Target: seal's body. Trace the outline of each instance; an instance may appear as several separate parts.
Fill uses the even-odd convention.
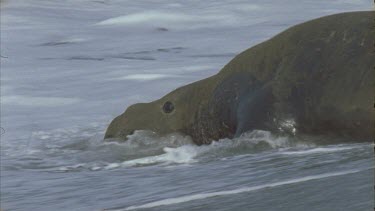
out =
[[[292,27],[269,40],[240,53],[217,74],[209,78],[179,88],[160,99],[150,103],[135,104],[129,107],[125,113],[115,118],[107,129],[105,138],[117,138],[124,139],[135,130],[151,130],[161,134],[180,132],[190,135],[197,144],[207,144],[214,140],[227,137],[231,138],[249,130],[260,129],[275,131],[284,131],[301,134],[326,134],[349,137],[356,140],[370,141],[373,137],[374,115],[373,116],[374,64],[373,46],[374,30],[373,23],[375,12],[353,12],[329,16],[317,19]]]

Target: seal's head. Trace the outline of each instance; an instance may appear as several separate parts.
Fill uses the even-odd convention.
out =
[[[105,135],[105,138],[126,138],[126,136],[132,134],[136,130],[149,130],[164,133],[172,132],[181,128],[181,121],[176,122],[177,119],[176,116],[179,116],[178,107],[174,99],[169,99],[167,100],[159,100],[154,102],[148,103],[142,103],[136,104],[129,106],[123,114],[117,117],[113,120],[109,126]]]
[[[207,79],[193,83],[183,87],[179,88],[160,99],[149,103],[140,103],[129,106],[124,113],[114,119],[109,126],[105,135],[105,139],[119,139],[126,140],[127,136],[132,134],[136,130],[146,130],[153,131],[161,135],[176,132],[181,132],[190,135],[188,132],[192,130],[192,126],[200,112],[199,111],[207,102],[209,94],[214,86],[215,81],[212,77]]]

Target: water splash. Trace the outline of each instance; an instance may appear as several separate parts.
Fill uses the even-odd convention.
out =
[[[32,134],[34,141],[28,150],[21,155],[22,161],[29,160],[29,165],[24,164],[18,168],[37,169],[43,169],[49,171],[64,172],[87,171],[110,170],[121,168],[141,167],[153,165],[163,166],[161,167],[185,164],[192,164],[200,162],[208,162],[216,160],[224,160],[229,157],[248,155],[253,155],[261,153],[279,153],[288,156],[302,155],[316,153],[327,153],[353,149],[347,145],[344,147],[336,146],[323,146],[316,148],[315,144],[302,142],[294,137],[288,136],[277,136],[268,131],[257,130],[245,133],[238,138],[230,139],[227,138],[212,142],[210,145],[196,146],[190,137],[179,133],[174,133],[162,136],[150,131],[137,131],[133,134],[128,136],[128,141],[122,141],[120,140],[111,142],[103,141],[103,132],[98,133],[99,128],[104,132],[104,127],[96,125],[98,127],[88,128],[79,128],[61,129],[50,131],[37,131]],[[33,160],[39,160],[35,163]]]

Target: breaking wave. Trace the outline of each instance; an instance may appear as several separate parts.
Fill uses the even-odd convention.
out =
[[[151,26],[155,27],[162,26],[166,26],[171,27],[177,29],[188,29],[203,28],[215,26],[231,26],[234,24],[256,24],[264,22],[264,19],[254,18],[245,22],[238,19],[238,11],[228,12],[224,15],[221,10],[212,9],[212,11],[204,13],[187,13],[181,12],[159,11],[147,11],[130,14],[109,18],[96,23],[95,25],[100,26]],[[246,10],[258,10],[258,5],[250,5]]]
[[[76,161],[74,165],[59,167],[55,170],[62,171],[76,171],[81,169],[98,170],[109,170],[124,167],[135,167],[153,165],[160,165],[164,166],[168,165],[185,164],[189,164],[201,161],[207,161],[235,155],[252,154],[277,149],[299,146],[307,147],[307,144],[296,143],[288,137],[281,137],[275,136],[267,131],[252,131],[234,139],[223,139],[204,146],[196,146],[193,142],[190,137],[175,133],[164,136],[160,136],[155,133],[148,131],[137,131],[132,135],[128,136],[127,142],[105,142],[86,139],[59,147],[64,150],[80,154],[86,159],[80,159]],[[46,139],[46,134],[40,133],[42,139]],[[93,160],[87,160],[88,156]]]
[[[292,151],[282,152],[282,154],[289,155],[303,155],[319,153],[331,153],[335,152],[340,151],[350,150],[358,147],[352,146],[354,147],[345,147],[341,146],[343,147],[320,147],[312,149],[302,150],[296,151]]]
[[[11,168],[43,169],[49,171],[55,171],[59,172],[111,170],[119,168],[125,168],[155,165],[162,166],[179,165],[183,164],[188,165],[199,162],[209,162],[215,160],[220,160],[235,156],[251,155],[262,153],[277,153],[289,156],[294,156],[318,153],[332,153],[332,152],[349,150],[359,146],[321,146],[317,147],[311,143],[302,142],[290,136],[277,136],[268,131],[257,130],[242,134],[240,137],[231,139],[223,139],[213,142],[209,145],[198,146],[194,144],[190,137],[176,133],[160,136],[153,132],[147,131],[137,131],[133,134],[128,136],[128,140],[124,142],[118,141],[103,141],[103,133],[96,133],[102,126],[89,129],[76,128],[64,130],[60,129],[47,132],[43,131],[34,132],[32,136],[33,142],[27,151],[20,152],[17,156],[21,156],[22,166]],[[30,163],[25,165],[25,160]]]

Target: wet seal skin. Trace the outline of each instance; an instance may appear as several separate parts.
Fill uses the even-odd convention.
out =
[[[137,130],[151,130],[161,135],[179,131],[192,137],[196,145],[208,144],[215,140],[236,137],[247,131],[257,129],[291,133],[297,135],[332,135],[338,137],[345,137],[353,141],[372,141],[374,136],[374,112],[373,108],[374,98],[374,66],[373,49],[374,29],[373,24],[375,12],[370,11],[337,14],[320,18],[294,26],[270,39],[239,54],[222,69],[218,74],[203,80],[178,88],[160,99],[153,102],[132,105],[122,114],[113,120],[106,131],[105,138],[109,140],[126,140],[126,136]]]

